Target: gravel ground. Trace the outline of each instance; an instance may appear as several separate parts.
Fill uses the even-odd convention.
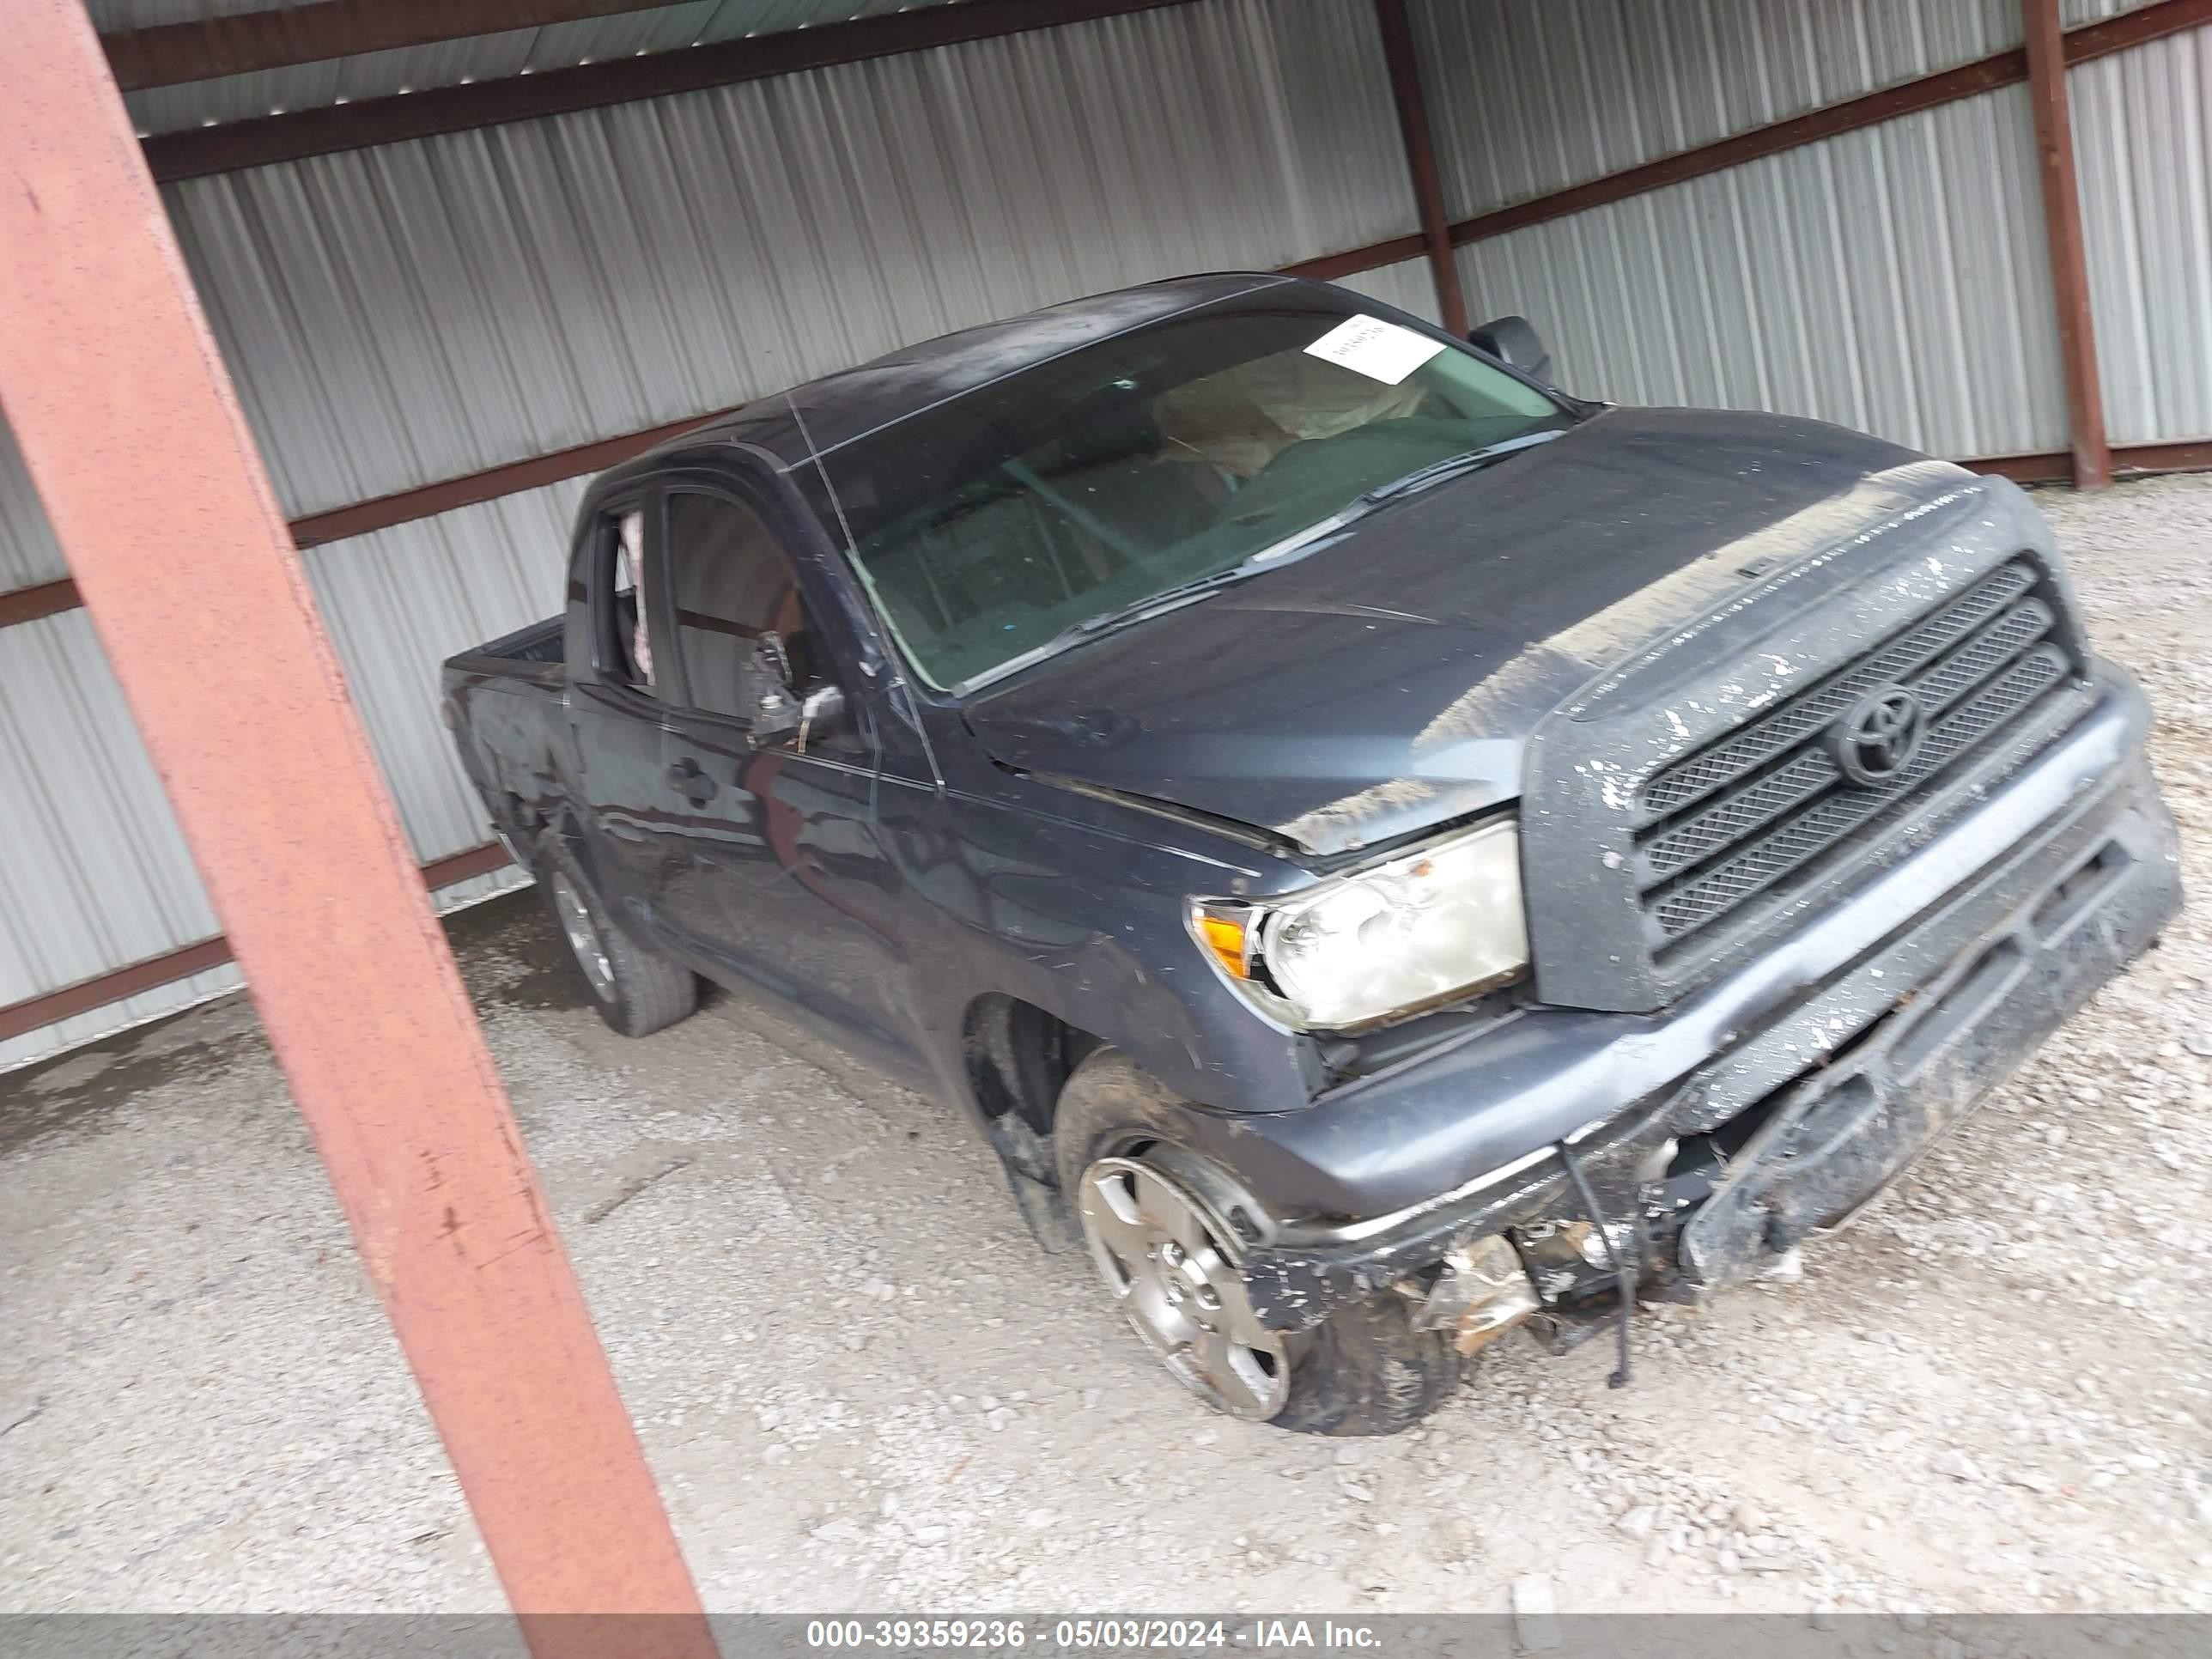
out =
[[[465,973],[694,1570],[714,1609],[1504,1610],[1516,1577],[1547,1576],[1564,1610],[2212,1610],[2212,1237],[2204,1227],[2212,1141],[2212,939],[2202,884],[2162,950],[2100,1000],[1856,1226],[1805,1251],[1801,1276],[1639,1320],[1635,1387],[1607,1391],[1608,1344],[1552,1360],[1513,1339],[1424,1431],[1384,1443],[1315,1441],[1203,1415],[1110,1320],[1079,1257],[1036,1253],[977,1139],[944,1109],[872,1079],[726,998],[663,1036],[626,1043],[585,1010],[555,935],[525,896],[473,912],[455,927]],[[248,1009],[234,1002],[0,1082],[0,1262],[9,1339],[0,1350],[0,1607],[16,1609],[494,1609],[501,1604],[480,1544]],[[2147,678],[2159,709],[2155,761],[2200,873],[2212,835],[2212,480],[2172,480],[2042,501],[2059,524],[2101,645]]]

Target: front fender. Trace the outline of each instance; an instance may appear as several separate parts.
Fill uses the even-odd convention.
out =
[[[1184,917],[1190,894],[1219,890],[1228,878],[1223,863],[1088,825],[955,797],[885,812],[881,829],[913,900],[911,1007],[936,1069],[969,1106],[963,1039],[967,1014],[978,999],[997,994],[1025,1002],[1122,1051],[1180,1097],[1229,1111],[1271,1112],[1305,1107],[1323,1080],[1317,1054],[1309,1037],[1270,1025],[1223,981],[1188,933]]]

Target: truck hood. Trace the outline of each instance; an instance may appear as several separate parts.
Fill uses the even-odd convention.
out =
[[[1319,856],[1343,854],[1480,811],[1519,795],[1523,742],[1537,721],[1600,672],[1775,568],[1911,509],[1960,480],[1960,470],[1881,441],[1819,422],[1742,412],[1607,410],[1553,442],[1386,509],[1315,554],[1042,663],[967,707],[966,720],[991,755],[1007,766],[1049,778],[1171,804],[1256,827]]]

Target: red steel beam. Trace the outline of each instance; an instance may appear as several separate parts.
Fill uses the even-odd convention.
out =
[[[1451,243],[1449,221],[1421,82],[1419,63],[1404,0],[1375,0],[1375,12],[1421,228],[1420,237],[1430,264],[1443,328],[1453,335],[1464,337],[1469,330],[1465,302]]]
[[[283,113],[239,122],[149,136],[143,143],[155,177],[163,182],[593,108],[1182,4],[1194,0],[963,0],[960,3],[739,40]]]
[[[219,935],[0,1009],[0,1042],[213,969],[233,960],[227,939]]]
[[[2063,453],[2009,455],[1979,459],[1964,464],[1977,472],[2005,477],[2021,485],[2069,482],[2073,477],[2071,455]]]
[[[202,79],[277,69],[366,52],[421,46],[656,8],[665,0],[318,0],[318,3],[286,6],[109,33],[100,37],[113,76],[125,92],[170,86]]]
[[[1281,268],[1282,274],[1325,282],[1421,257],[1427,252],[1426,240],[1418,233],[1296,263]]]
[[[562,1615],[675,1615],[641,1622],[623,1650],[707,1659],[715,1651],[700,1603],[396,815],[82,0],[11,0],[0,84],[0,403],[173,804],[283,1068],[514,1607],[538,1659],[577,1659],[612,1650],[605,1627]]]
[[[2024,55],[2014,50],[1739,133],[1709,144],[1676,153],[1455,222],[1449,232],[1454,243],[1462,246],[1635,197],[2014,83],[2025,76]]]
[[[2212,439],[2114,447],[2108,451],[2112,477],[2122,479],[2138,478],[2166,474],[2212,471]],[[1963,463],[1974,471],[2004,477],[2023,484],[2069,482],[2074,477],[2075,458],[2068,451],[1982,458]]]
[[[75,609],[82,603],[74,581],[65,578],[0,594],[0,629]]]
[[[2111,483],[2112,462],[2105,425],[2081,216],[2058,0],[2022,0],[2030,101],[2035,131],[2060,353],[2066,387],[2073,482],[2078,489],[2095,489]]]
[[[219,967],[234,959],[227,937],[217,935],[0,1008],[0,1042],[41,1028]],[[493,842],[422,866],[422,879],[430,891],[498,870],[510,862],[503,848]]]
[[[2112,452],[2118,471],[2135,476],[2212,470],[2212,439],[2125,446]]]
[[[728,411],[709,413],[491,468],[293,520],[288,527],[296,547],[303,549],[351,538],[602,471]],[[76,609],[82,603],[75,581],[65,578],[0,594],[0,629]]]
[[[410,489],[291,520],[289,526],[296,545],[305,548],[340,540],[603,471],[732,410],[710,412]]]

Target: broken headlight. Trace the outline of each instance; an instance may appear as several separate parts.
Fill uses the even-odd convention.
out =
[[[1528,949],[1516,823],[1505,817],[1277,899],[1257,902],[1194,900],[1189,920],[1194,937],[1236,988],[1264,1012],[1299,1030],[1353,1030],[1462,999],[1516,977],[1527,969]]]

